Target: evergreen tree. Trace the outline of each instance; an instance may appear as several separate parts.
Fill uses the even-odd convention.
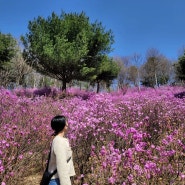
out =
[[[183,56],[182,56],[178,59],[178,63],[175,64],[175,69],[176,75],[178,79],[184,81],[185,79],[185,52]]]
[[[0,32],[0,69],[3,69],[5,64],[11,60],[15,55],[17,50],[17,43],[15,39],[9,34],[4,34]]]
[[[39,72],[59,80],[62,81],[62,89],[66,91],[66,84],[71,82],[73,80],[83,80],[92,79],[96,76],[97,68],[101,65],[98,63],[102,62],[101,58],[106,56],[111,50],[111,45],[113,42],[113,38],[111,30],[107,31],[106,32],[104,28],[101,23],[96,22],[92,24],[87,17],[84,12],[79,14],[75,13],[65,14],[67,13],[62,12],[60,16],[57,15],[53,12],[51,16],[47,17],[46,19],[41,17],[40,16],[32,21],[29,21],[28,27],[29,31],[25,36],[22,36],[22,40],[25,47],[24,52],[24,57],[29,65],[33,67]]]

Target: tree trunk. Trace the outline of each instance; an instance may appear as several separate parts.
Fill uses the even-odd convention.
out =
[[[155,79],[156,87],[158,87],[158,82],[156,72],[155,73]]]
[[[100,82],[97,82],[97,93],[99,93],[100,87]]]
[[[62,82],[62,91],[65,92],[66,92],[66,81],[64,79]]]
[[[138,70],[138,86],[140,92],[140,75]]]

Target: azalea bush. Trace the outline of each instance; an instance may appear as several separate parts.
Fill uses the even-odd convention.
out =
[[[10,91],[1,88],[0,92],[0,181],[7,185],[21,184],[21,179],[27,176],[37,174],[42,174],[48,154],[49,145],[52,139],[52,131],[50,127],[50,121],[52,117],[58,114],[62,114],[68,117],[69,129],[67,136],[69,138],[73,153],[76,175],[72,180],[74,185],[131,185],[168,184],[178,185],[185,183],[185,167],[184,163],[185,157],[185,98],[179,98],[174,95],[184,91],[183,87],[163,87],[156,89],[142,89],[139,91],[135,89],[129,89],[125,92],[102,93],[96,94],[87,92],[68,90],[68,95],[61,98],[61,91],[55,90],[55,96],[33,96],[22,90]]]

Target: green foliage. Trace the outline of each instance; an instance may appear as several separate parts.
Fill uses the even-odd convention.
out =
[[[102,60],[101,64],[100,62],[100,67],[98,68],[98,72],[96,80],[99,80],[97,81],[102,80],[107,81],[112,80],[117,76],[119,69],[117,63],[115,63],[112,59],[107,57],[103,57]]]
[[[184,55],[179,58],[178,62],[175,66],[176,75],[179,80],[183,80],[184,82],[185,78],[185,52]]]
[[[15,39],[9,34],[2,34],[0,31],[0,69],[3,69],[4,68],[4,64],[5,64],[11,60],[15,55],[16,53],[16,49],[17,43]]]
[[[112,82],[112,80],[116,78],[118,74],[119,70],[119,66],[118,65],[113,59],[106,56],[104,56],[99,60],[101,60],[97,69],[96,70],[96,74],[95,79],[92,80],[92,82],[96,82],[97,84],[97,92],[99,92],[99,83],[101,82],[105,82],[107,87],[109,88]]]
[[[96,23],[91,24],[88,17],[83,12],[79,14],[75,13],[65,14],[67,13],[62,12],[60,16],[56,15],[53,11],[52,15],[45,19],[39,16],[38,18],[33,20],[29,22],[28,26],[29,32],[24,36],[22,36],[22,40],[25,47],[24,52],[24,56],[28,64],[35,68],[39,72],[62,81],[63,85],[62,89],[65,90],[66,88],[66,84],[74,80],[82,80],[90,79],[94,78],[97,66],[99,66],[99,58],[105,55],[111,51],[111,45],[113,42],[113,38],[111,30],[106,32],[101,23],[94,22]]]

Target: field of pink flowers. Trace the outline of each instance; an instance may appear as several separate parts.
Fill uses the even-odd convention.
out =
[[[24,178],[28,176],[42,173],[47,157],[52,132],[50,128],[50,119],[57,114],[63,114],[67,116],[69,121],[69,128],[68,136],[73,150],[76,175],[73,180],[74,185],[162,185],[181,185],[185,184],[185,98],[180,98],[174,97],[175,93],[184,92],[184,87],[161,87],[157,89],[143,89],[139,91],[130,88],[126,93],[121,92],[103,93],[96,94],[94,93],[69,91],[67,96],[60,94],[56,90],[49,93],[45,96],[36,96],[33,91],[19,90],[11,91],[4,89],[0,89],[0,179],[1,185],[10,185],[21,184]]]

